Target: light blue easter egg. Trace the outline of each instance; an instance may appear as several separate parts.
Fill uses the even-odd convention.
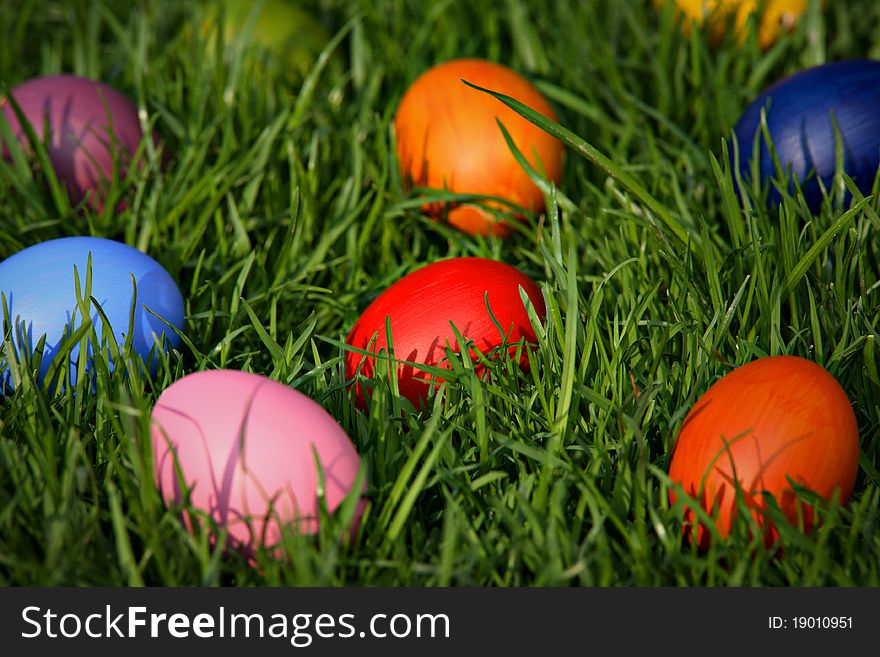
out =
[[[149,354],[164,335],[164,349],[178,345],[181,339],[169,326],[182,330],[184,323],[184,302],[178,286],[166,270],[151,257],[126,244],[110,240],[90,237],[72,237],[52,240],[34,245],[0,262],[0,294],[5,302],[2,319],[20,360],[26,354],[32,354],[42,336],[47,336],[37,379],[42,384],[66,338],[83,325],[83,314],[78,306],[76,287],[76,275],[79,280],[81,298],[85,294],[87,269],[91,255],[91,296],[99,305],[120,348],[131,333],[133,351],[146,363],[150,359],[150,372],[155,374],[157,359]],[[90,341],[87,358],[101,349],[101,342],[108,327],[92,302],[89,312],[98,340],[97,345]],[[11,391],[13,384],[11,372],[0,352],[0,390]],[[67,368],[74,383],[80,354],[78,343],[69,353]],[[56,371],[64,374],[63,364]]]

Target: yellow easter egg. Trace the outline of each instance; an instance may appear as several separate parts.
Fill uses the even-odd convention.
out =
[[[795,26],[799,18],[807,10],[808,0],[675,0],[682,29],[685,35],[689,36],[693,22],[708,29],[712,44],[720,42],[728,25],[733,16],[737,36],[742,42],[748,36],[748,18],[754,13],[759,13],[757,26],[759,44],[764,50],[774,43],[781,33],[791,31]],[[654,5],[660,10],[668,0],[654,0]]]
[[[799,18],[807,9],[808,0],[769,0],[763,4],[763,9],[758,20],[758,38],[760,46],[765,49],[770,47],[777,39],[781,33],[793,30]],[[762,8],[757,0],[742,0],[739,4],[736,17],[736,25],[741,39],[747,35],[747,22],[749,17],[753,12],[762,10]]]

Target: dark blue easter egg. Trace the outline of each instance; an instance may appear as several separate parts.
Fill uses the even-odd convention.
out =
[[[91,296],[101,307],[114,337],[121,349],[132,325],[131,338],[133,351],[147,363],[151,351],[163,335],[165,348],[178,345],[181,339],[165,322],[179,329],[184,327],[184,302],[177,285],[165,269],[151,257],[123,243],[94,237],[70,237],[40,243],[17,253],[0,263],[0,294],[5,300],[5,311],[0,309],[4,325],[13,328],[12,341],[21,362],[23,353],[32,354],[42,336],[46,336],[38,379],[42,383],[65,339],[84,323],[77,303],[76,276],[79,280],[81,299],[85,293],[87,268],[91,254]],[[92,302],[89,312],[99,343],[89,343],[89,356],[100,349],[105,330],[104,321]],[[0,391],[13,388],[11,372],[0,355]],[[76,377],[79,345],[70,352],[68,368],[73,382]],[[151,360],[151,371],[155,373],[156,357]]]
[[[821,65],[797,73],[776,83],[761,93],[746,110],[734,128],[740,154],[740,170],[745,180],[749,180],[754,138],[759,129],[761,110],[766,108],[768,130],[780,163],[785,171],[789,166],[793,175],[799,180],[809,207],[814,211],[821,205],[822,195],[817,179],[829,190],[834,175],[836,146],[832,115],[840,133],[845,173],[852,178],[862,193],[870,193],[880,160],[880,61],[850,60]],[[775,176],[774,165],[765,141],[760,135],[760,150],[758,154],[760,175],[764,181]],[[774,206],[782,200],[777,190],[771,186],[769,201]]]

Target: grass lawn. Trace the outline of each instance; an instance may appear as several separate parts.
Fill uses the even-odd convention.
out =
[[[202,3],[15,0],[0,4],[0,85],[4,91],[33,76],[64,71],[104,80],[135,100],[161,135],[171,158],[163,173],[157,157],[122,190],[132,199],[121,212],[70,208],[39,171],[0,161],[0,260],[37,242],[69,235],[93,235],[124,241],[156,257],[178,282],[186,302],[185,343],[161,362],[156,380],[98,363],[99,385],[55,394],[26,383],[0,402],[0,584],[9,585],[880,585],[880,383],[877,344],[880,298],[880,203],[876,195],[853,211],[829,199],[814,216],[798,195],[786,197],[778,210],[766,210],[759,185],[735,191],[724,145],[742,109],[770,82],[808,66],[846,57],[880,58],[880,4],[874,0],[816,3],[794,31],[763,52],[753,35],[742,45],[730,36],[713,48],[705,34],[684,35],[649,2],[325,0],[306,3],[336,39],[334,54],[298,78],[257,52],[240,48],[226,57],[200,26]],[[213,545],[206,530],[189,535],[177,509],[166,509],[152,481],[148,414],[161,390],[188,373],[214,367],[255,371],[291,385],[321,403],[348,432],[367,466],[370,503],[357,541],[346,545],[342,522],[324,522],[319,537],[288,537],[285,559],[258,554],[256,566]],[[811,535],[783,524],[784,551],[766,548],[741,518],[730,537],[702,553],[682,539],[683,503],[669,506],[667,470],[675,434],[696,398],[731,368],[769,354],[802,355],[826,367],[845,388],[859,421],[861,461],[854,493],[847,507],[831,507]],[[398,174],[391,122],[408,83],[433,63],[458,56],[479,56],[505,63],[533,79],[572,134],[560,187],[548,190],[548,213],[529,216],[509,239],[472,237],[424,217]],[[356,410],[343,366],[343,341],[361,310],[393,281],[427,263],[453,256],[484,256],[515,265],[540,283],[549,311],[528,375],[499,360],[486,381],[460,366],[427,412],[417,412],[379,382],[369,415]],[[830,191],[842,199],[845,180]]]

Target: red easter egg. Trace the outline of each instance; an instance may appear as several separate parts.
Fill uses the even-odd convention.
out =
[[[848,397],[835,378],[819,365],[800,357],[776,356],[758,359],[729,373],[709,388],[686,416],[675,445],[669,471],[671,481],[677,483],[714,518],[721,536],[727,537],[737,510],[735,482],[740,486],[745,501],[769,546],[778,538],[778,532],[766,514],[765,492],[771,494],[790,522],[797,524],[799,508],[807,531],[814,523],[813,507],[797,499],[789,479],[827,499],[837,494],[842,505],[847,502],[853,489],[859,461],[859,443],[857,422]],[[707,548],[710,534],[704,526],[696,526],[693,512],[685,511],[685,530],[689,538]],[[670,502],[677,497],[670,491]]]
[[[433,263],[411,273],[390,286],[366,308],[354,325],[347,339],[347,344],[374,354],[387,347],[386,320],[389,317],[395,360],[445,368],[447,343],[455,352],[461,352],[451,325],[455,325],[461,335],[484,354],[502,345],[503,337],[486,307],[486,297],[493,315],[507,336],[507,344],[513,345],[522,339],[534,344],[537,340],[518,290],[523,289],[532,303],[539,318],[543,320],[546,310],[540,290],[530,278],[512,266],[493,260],[469,257],[451,259]],[[410,364],[398,363],[396,369],[400,394],[419,407],[428,396],[432,376]],[[369,378],[375,371],[374,358],[349,350],[346,354],[346,371],[349,379],[359,372]],[[356,404],[366,410],[368,402],[362,385],[356,384]]]

